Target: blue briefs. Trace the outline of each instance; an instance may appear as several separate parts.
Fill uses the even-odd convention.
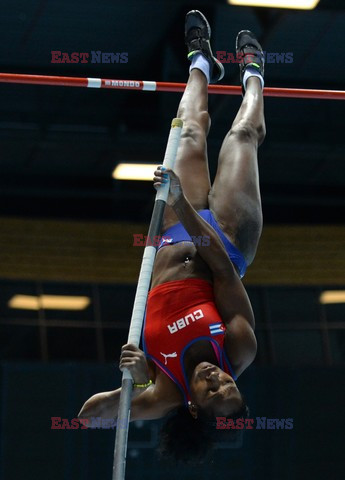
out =
[[[247,265],[244,257],[240,251],[231,243],[221,230],[211,211],[208,209],[198,211],[198,214],[216,231],[222,242],[228,254],[230,259],[237,267],[241,278],[245,275]],[[181,242],[192,242],[192,239],[187,232],[181,223],[177,223],[164,232],[160,241],[157,251],[162,247]]]

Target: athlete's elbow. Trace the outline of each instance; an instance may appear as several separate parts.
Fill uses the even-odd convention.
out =
[[[77,418],[81,426],[81,428],[92,428],[92,425],[91,418],[83,412],[83,407],[77,416]]]
[[[92,416],[94,416],[88,400],[88,401],[85,402],[77,416],[78,419],[81,424],[87,428],[90,428],[91,424],[90,420]]]
[[[93,396],[90,399],[86,401],[79,413],[77,417],[79,421],[85,428],[89,428],[93,429],[100,428],[104,420],[101,409],[97,405],[93,400]]]
[[[221,277],[228,278],[233,277],[236,272],[232,263],[224,247],[217,242],[211,242],[208,247],[204,247],[205,249],[207,248],[207,257],[206,262],[214,275]]]
[[[81,409],[78,415],[78,419],[82,420],[89,421],[93,418],[102,416],[102,409],[100,404],[98,400],[98,395],[100,394],[96,394],[88,399],[84,404]]]
[[[220,258],[218,261],[214,261],[208,266],[211,268],[213,276],[217,277],[217,279],[223,279],[229,282],[230,280],[234,278],[236,272],[232,263],[229,259],[228,257],[224,258]]]

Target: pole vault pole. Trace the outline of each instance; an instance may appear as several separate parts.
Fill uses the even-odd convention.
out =
[[[184,92],[186,85],[185,83],[162,82],[134,80],[122,80],[95,78],[77,77],[55,76],[36,75],[5,73],[0,73],[0,82],[5,83],[28,84],[59,86],[112,89],[123,90],[154,91],[177,92]],[[345,91],[335,90],[308,89],[290,88],[283,88],[265,87],[263,93],[265,97],[273,97],[296,98],[330,100],[345,100]],[[209,94],[236,95],[242,95],[242,90],[240,86],[217,85],[209,85],[208,90]]]
[[[168,182],[160,187],[156,195],[154,206],[148,233],[148,241],[144,251],[134,303],[127,342],[139,346],[147,299],[156,251],[156,243],[154,237],[159,236],[165,207],[169,191],[170,178]],[[128,432],[129,426],[131,400],[133,384],[132,378],[128,369],[124,369],[122,379],[122,385],[118,412],[114,456],[112,480],[124,480],[125,474]],[[167,168],[173,169],[178,148],[183,124],[182,120],[178,118],[173,118],[164,158],[163,165]]]

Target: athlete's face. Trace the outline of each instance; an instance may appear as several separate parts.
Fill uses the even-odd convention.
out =
[[[193,403],[207,413],[211,415],[229,416],[234,412],[238,411],[242,404],[242,398],[240,393],[233,378],[218,367],[208,362],[202,362],[196,366],[190,384],[191,396]]]

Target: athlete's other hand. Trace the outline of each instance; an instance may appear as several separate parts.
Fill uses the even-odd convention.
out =
[[[179,178],[173,170],[165,168],[160,164],[155,171],[153,180],[154,182],[154,187],[158,190],[163,184],[167,183],[170,177],[170,182],[169,193],[167,203],[170,206],[172,206],[182,197],[183,193],[181,183]]]
[[[134,383],[140,384],[144,384],[148,383],[150,379],[148,367],[146,359],[144,352],[134,345],[132,344],[126,344],[122,346],[119,367],[122,372],[125,367],[129,370],[132,376]]]

